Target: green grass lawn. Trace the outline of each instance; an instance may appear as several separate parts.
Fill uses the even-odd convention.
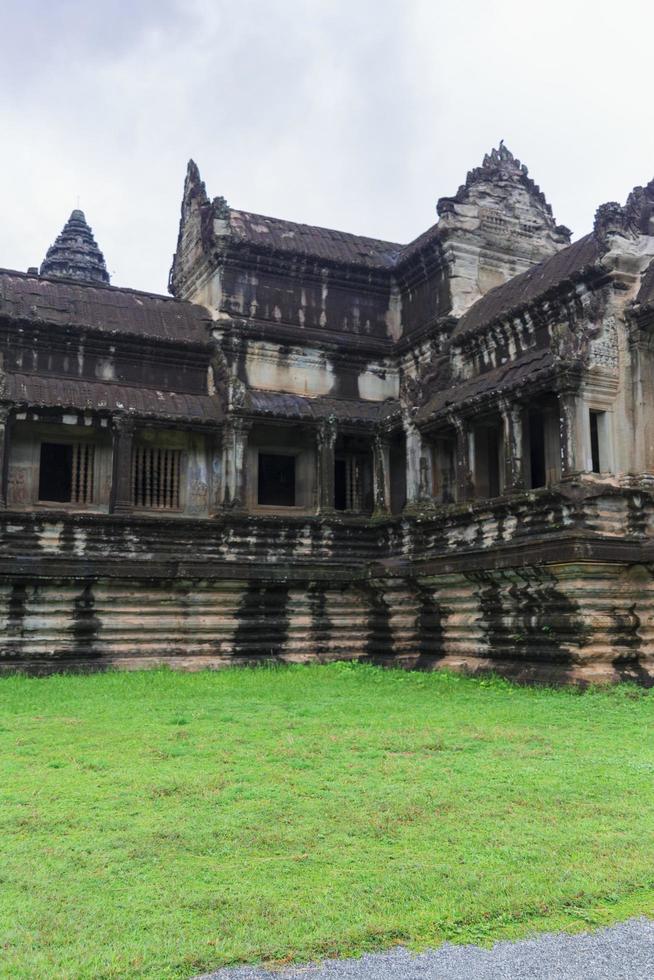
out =
[[[184,978],[226,964],[259,960],[285,961],[359,952],[400,942],[419,947],[448,940],[482,942],[548,928],[581,928],[654,911],[654,695],[629,687],[585,693],[518,688],[504,682],[340,665],[178,674],[167,671],[0,679],[0,977]]]

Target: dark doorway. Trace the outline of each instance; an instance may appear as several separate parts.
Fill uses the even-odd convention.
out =
[[[347,486],[346,463],[345,459],[337,458],[334,465],[334,506],[336,510],[343,511],[347,509]]]
[[[545,430],[543,412],[533,411],[529,415],[529,436],[530,458],[530,488],[536,488],[545,486],[547,481],[546,476],[545,443]]]
[[[474,428],[474,472],[475,496],[482,499],[497,497],[501,493],[502,487],[500,464],[501,435],[499,423],[483,422]]]
[[[591,458],[592,472],[597,473],[601,473],[600,446],[600,441],[599,426],[601,413],[590,410],[590,428],[591,450]]]
[[[295,456],[269,453],[259,453],[258,462],[258,501],[259,505],[284,506],[295,506]]]
[[[456,472],[455,463],[456,443],[454,437],[445,437],[441,436],[436,438],[434,442],[433,455],[434,462],[433,495],[436,500],[445,504],[453,503],[456,499]]]
[[[390,453],[391,510],[393,514],[400,514],[406,503],[406,461],[405,438],[403,434],[391,444]]]
[[[72,495],[72,472],[73,450],[73,444],[41,443],[40,454],[39,485],[39,501],[70,502]]]
[[[499,463],[500,443],[499,431],[495,427],[488,430],[488,441],[487,445],[488,459],[488,497],[494,497],[499,496],[500,492],[500,467]]]

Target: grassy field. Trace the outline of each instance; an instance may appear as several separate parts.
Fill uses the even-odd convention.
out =
[[[654,695],[628,687],[583,693],[530,689],[442,674],[414,674],[341,665],[181,674],[166,672],[0,679],[0,977],[185,978],[219,965],[258,960],[284,961],[358,952],[402,942],[417,947],[453,940],[482,942],[552,928],[578,928],[654,911]]]

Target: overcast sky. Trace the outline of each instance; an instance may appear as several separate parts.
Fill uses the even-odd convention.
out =
[[[405,243],[434,223],[436,198],[454,193],[467,174],[502,137],[547,195],[558,221],[571,227],[576,238],[590,229],[596,206],[607,200],[624,200],[631,187],[654,178],[654,128],[651,124],[653,7],[644,0],[547,0],[182,0],[2,0],[0,7],[0,218],[0,266],[21,269],[38,264],[74,207],[81,206],[91,224],[115,283],[164,293],[176,240],[181,192],[188,157],[196,159],[210,196],[223,195],[233,207]]]

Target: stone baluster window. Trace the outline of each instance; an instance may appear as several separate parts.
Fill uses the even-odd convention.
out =
[[[133,502],[135,507],[160,510],[180,510],[180,498],[181,450],[176,449],[135,446],[132,455],[132,478]]]
[[[78,443],[73,445],[72,462],[72,503],[91,503],[93,499],[94,460],[95,448],[93,444],[82,444]]]
[[[338,456],[335,461],[335,509],[340,510],[360,512],[363,508],[363,481],[362,477],[363,461],[358,454],[347,454],[342,456]]]

